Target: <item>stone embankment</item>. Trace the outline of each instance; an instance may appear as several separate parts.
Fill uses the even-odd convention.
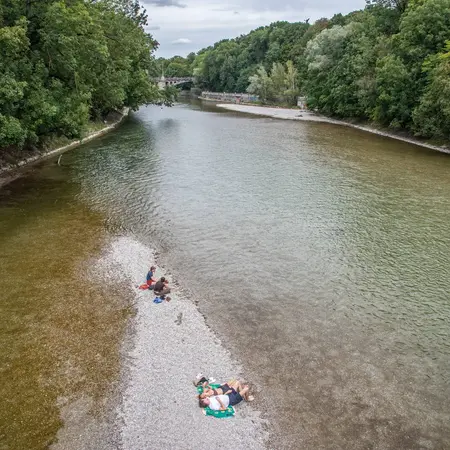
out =
[[[221,93],[215,92],[203,91],[199,98],[202,100],[217,102],[223,102],[240,104],[245,103],[243,104],[250,103],[255,103],[259,101],[259,97],[255,95],[243,93]]]

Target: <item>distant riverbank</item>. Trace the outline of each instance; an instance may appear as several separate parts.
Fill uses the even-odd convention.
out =
[[[33,164],[50,157],[55,156],[73,148],[77,147],[98,137],[102,136],[119,126],[122,122],[129,114],[129,108],[125,108],[122,112],[116,114],[108,121],[106,121],[102,124],[98,124],[92,123],[91,128],[83,138],[75,140],[68,140],[61,146],[61,142],[52,144],[46,149],[25,152],[26,156],[21,158],[10,155],[6,158],[0,154],[0,187],[21,176],[24,172],[24,170]]]
[[[307,110],[263,106],[241,105],[225,103],[220,103],[215,106],[225,109],[250,114],[286,120],[294,120],[305,121],[322,122],[348,126],[365,131],[403,141],[441,152],[450,154],[450,147],[431,144],[412,137],[405,136],[391,131],[381,130],[369,125],[361,125],[342,120],[336,120],[319,115]]]

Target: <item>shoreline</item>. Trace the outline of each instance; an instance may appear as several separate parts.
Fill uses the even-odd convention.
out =
[[[367,125],[359,125],[343,120],[339,120],[328,118],[306,110],[292,109],[277,107],[260,106],[250,105],[240,105],[229,103],[216,103],[217,107],[231,111],[285,120],[318,122],[327,123],[350,127],[381,136],[387,137],[426,148],[446,154],[450,154],[450,147],[435,145],[420,141],[418,139],[402,136],[392,132],[379,130],[377,128]]]
[[[120,118],[105,126],[99,130],[90,132],[83,138],[72,141],[67,144],[60,147],[42,152],[21,160],[14,164],[11,164],[0,168],[0,188],[22,176],[25,175],[27,169],[31,167],[35,164],[62,153],[82,145],[106,134],[115,129],[129,116],[130,108],[125,108],[120,114],[121,114]]]
[[[218,435],[233,436],[233,450],[262,450],[266,448],[269,436],[261,410],[263,401],[258,397],[250,404],[242,403],[236,409],[236,417],[221,419],[205,416],[199,407],[192,381],[199,372],[215,378],[219,383],[243,375],[243,369],[208,325],[205,318],[194,303],[160,266],[156,271],[157,278],[164,274],[171,282],[173,290],[170,303],[153,304],[154,292],[138,290],[149,264],[156,263],[155,251],[129,236],[116,236],[110,242],[91,270],[96,279],[105,281],[113,275],[115,281],[128,285],[135,314],[130,318],[126,335],[121,345],[121,366],[119,379],[113,382],[112,390],[102,402],[105,407],[100,418],[91,414],[93,407],[92,399],[80,398],[61,409],[62,426],[57,435],[57,441],[51,448],[55,450],[67,450],[73,448],[86,448],[93,443],[96,448],[111,448],[103,443],[124,450],[157,448],[163,450],[176,448],[221,450],[226,447]]]

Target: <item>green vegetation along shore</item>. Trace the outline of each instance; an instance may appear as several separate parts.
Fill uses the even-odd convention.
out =
[[[296,23],[278,22],[233,39],[223,40],[184,58],[178,56],[164,61],[166,76],[196,75],[198,87],[215,92],[251,92],[259,95],[263,104],[278,103],[291,104],[297,95],[306,96],[309,108],[329,116],[344,119],[367,121],[397,131],[406,131],[419,137],[430,138],[445,142],[450,140],[450,0],[368,0],[365,9],[345,15],[338,14],[329,19],[321,19],[312,24],[301,22]]]
[[[92,121],[88,123],[80,139],[69,139],[64,136],[55,137],[47,140],[46,146],[38,149],[23,149],[16,155],[4,154],[0,154],[0,187],[28,173],[29,166],[40,161],[45,158],[53,157],[59,155],[65,152],[106,134],[118,127],[129,116],[129,108],[125,108],[122,112],[111,113],[106,120],[94,122]]]
[[[43,0],[37,1],[3,0],[0,5],[0,160],[21,160],[32,152],[46,147],[56,139],[76,139],[86,134],[93,122],[103,122],[113,111],[120,111],[126,107],[137,109],[141,104],[156,103],[170,103],[168,91],[160,91],[150,77],[155,61],[152,55],[158,44],[144,29],[147,22],[146,12],[140,6],[138,0]]]

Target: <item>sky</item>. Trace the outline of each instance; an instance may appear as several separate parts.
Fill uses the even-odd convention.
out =
[[[233,38],[246,33],[259,26],[268,25],[273,22],[283,20],[291,22],[304,21],[309,18],[311,23],[322,17],[331,17],[337,13],[345,14],[358,9],[362,9],[365,5],[365,0],[233,0],[229,2],[222,0],[140,0],[148,13],[149,23],[147,30],[161,44],[155,56],[160,57],[170,57],[176,55],[185,56],[191,52],[195,52],[224,38]]]

